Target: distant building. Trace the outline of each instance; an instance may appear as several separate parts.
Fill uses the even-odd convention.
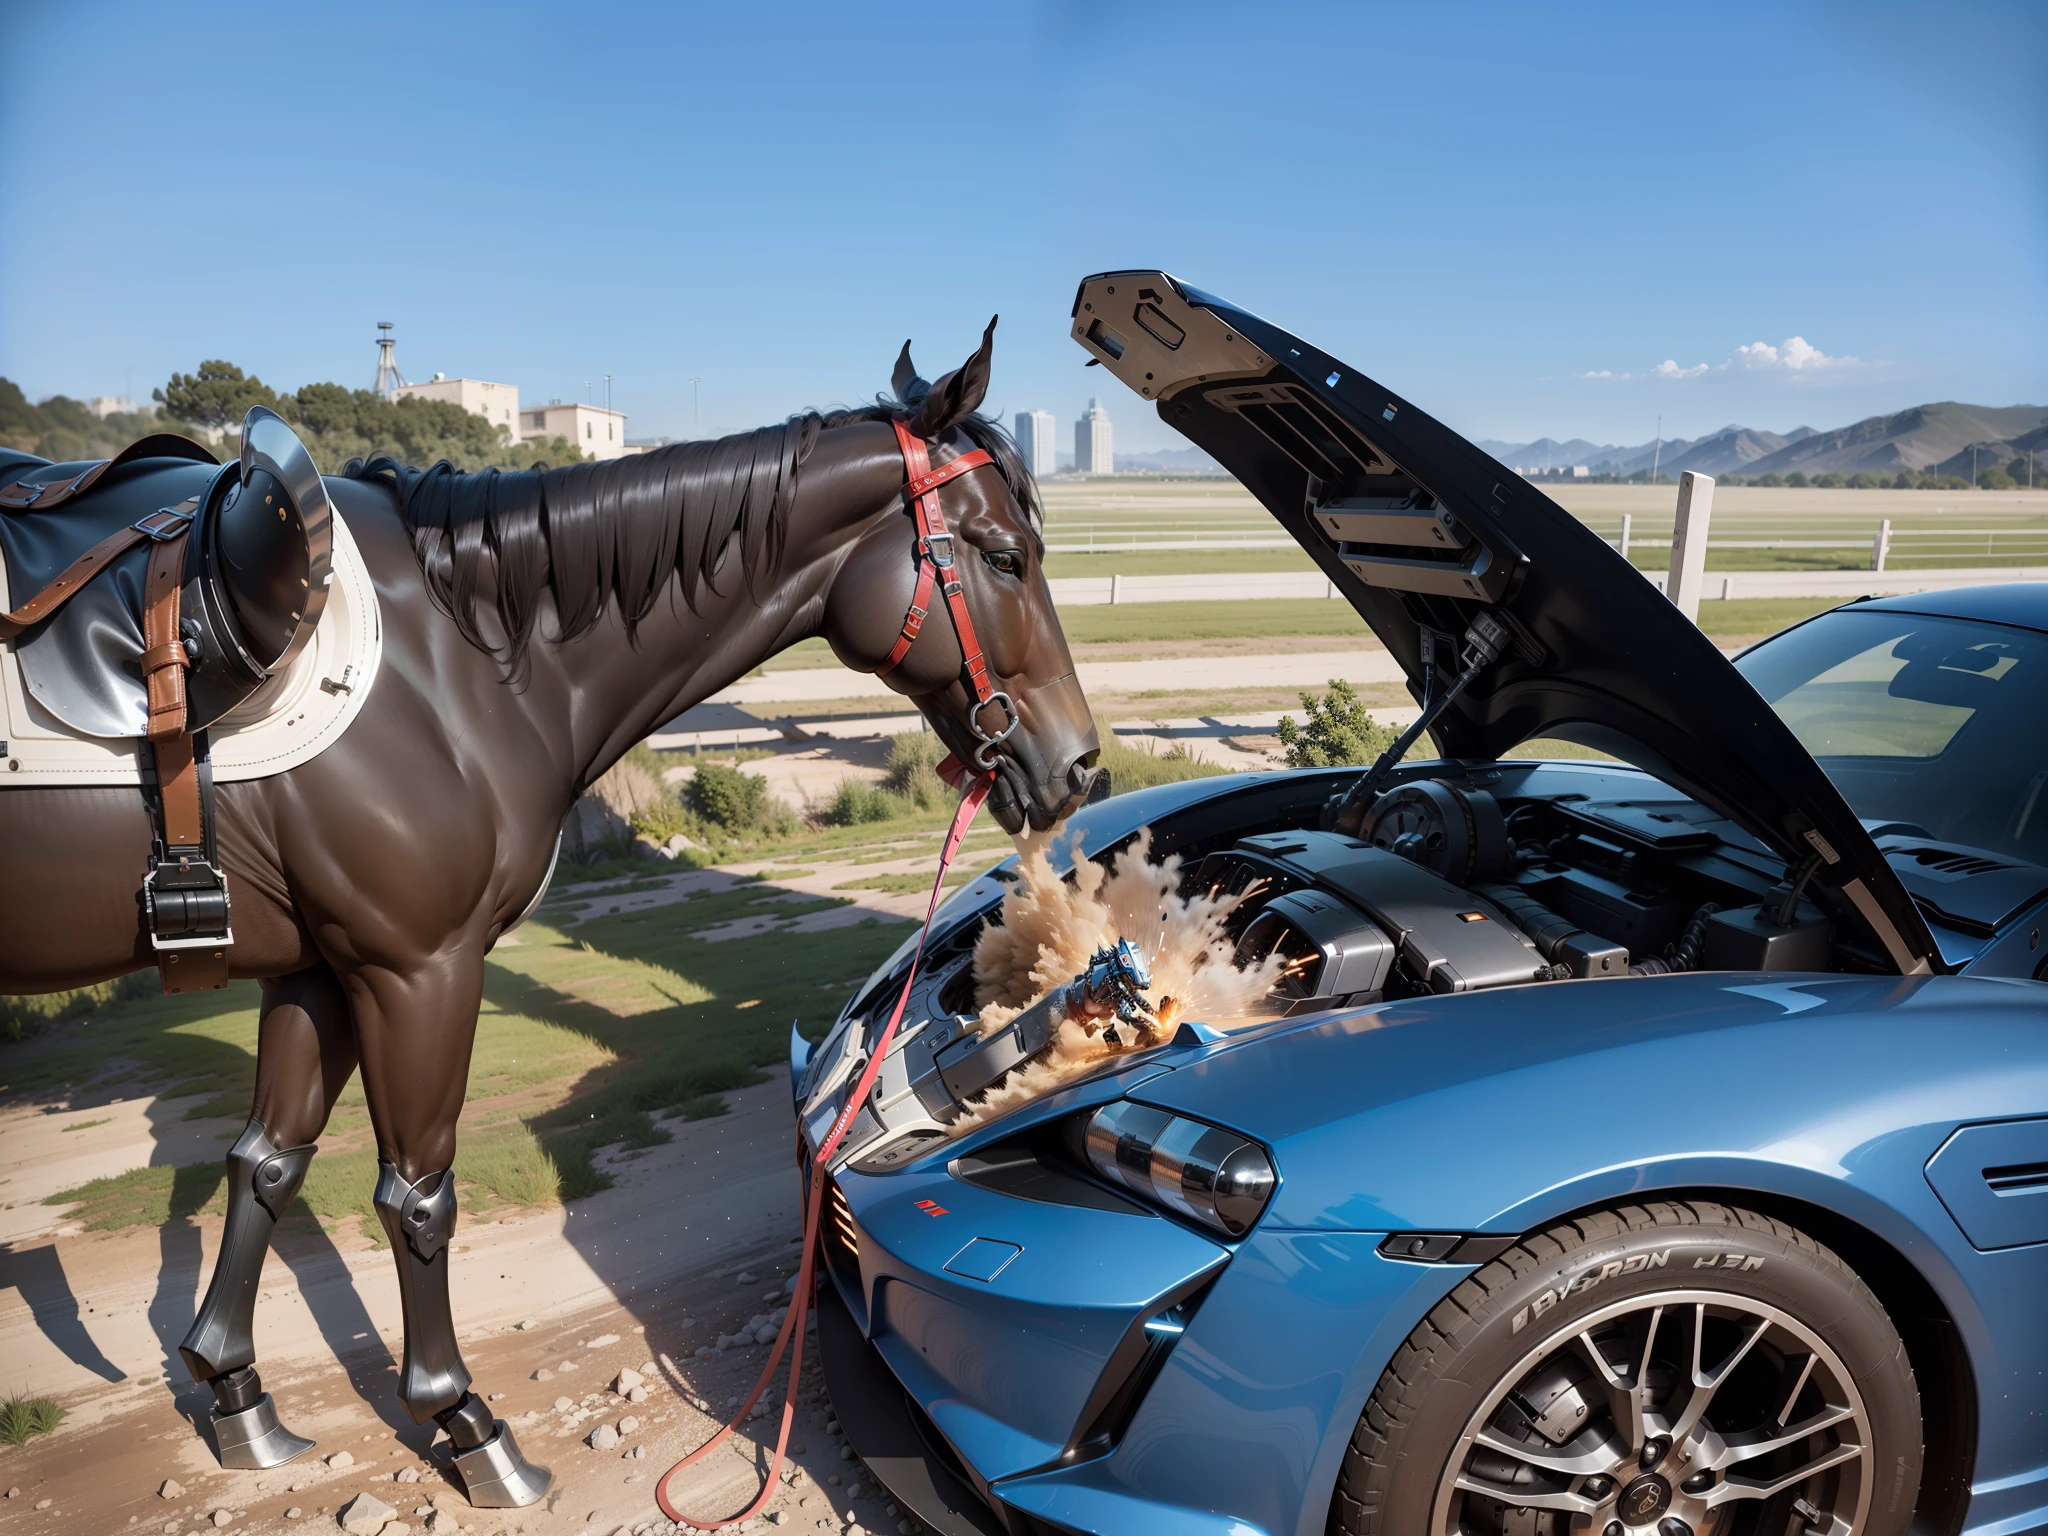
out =
[[[524,435],[520,429],[519,392],[517,386],[468,378],[451,378],[437,372],[430,381],[397,385],[396,396],[441,401],[454,404],[483,417],[494,426],[502,427],[511,441]]]
[[[125,414],[134,412],[135,408],[132,397],[124,396],[97,396],[83,401],[84,408],[97,417],[104,419],[113,414],[120,413]]]
[[[518,436],[523,440],[560,437],[569,441],[591,459],[606,460],[623,456],[627,451],[625,426],[627,419],[626,413],[585,404],[554,401],[545,407],[528,409],[518,414]]]
[[[1075,469],[1078,474],[1114,474],[1114,455],[1113,428],[1107,413],[1096,398],[1091,398],[1087,411],[1075,424]]]
[[[1044,478],[1052,475],[1056,469],[1056,421],[1051,413],[1043,411],[1018,412],[1015,417],[1015,439],[1027,468],[1035,477]]]

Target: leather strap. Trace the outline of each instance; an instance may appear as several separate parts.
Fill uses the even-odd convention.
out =
[[[189,662],[180,639],[180,593],[189,526],[189,521],[167,536],[157,538],[151,554],[145,585],[143,626],[144,648],[142,659],[148,702],[147,736],[155,744],[185,733],[187,713],[184,674]],[[172,510],[179,515],[188,514],[196,505],[196,498]]]
[[[0,489],[0,509],[46,511],[85,493],[112,469],[143,458],[176,458],[216,464],[221,461],[200,443],[176,433],[155,433],[136,440],[111,459],[92,464],[64,479],[37,483],[19,479]]]
[[[0,616],[0,640],[11,640],[49,616],[117,557],[148,536],[136,527],[129,527],[114,532],[73,561],[58,577],[25,604]]]
[[[906,468],[905,498],[912,506],[917,532],[914,554],[918,573],[913,595],[899,637],[875,675],[886,676],[903,660],[916,640],[930,611],[933,588],[937,586],[952,617],[975,702],[968,721],[986,748],[1002,737],[987,737],[978,720],[985,707],[1001,698],[1013,729],[1017,717],[1007,697],[994,689],[955,568],[954,543],[936,494],[939,487],[968,472],[994,463],[987,451],[976,448],[935,469],[930,467],[926,443],[910,432],[900,418],[892,421]]]

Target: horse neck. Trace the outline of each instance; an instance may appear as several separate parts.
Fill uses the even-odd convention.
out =
[[[694,609],[684,600],[681,575],[672,576],[662,597],[631,634],[613,610],[593,633],[563,645],[535,645],[528,693],[564,722],[557,748],[573,795],[660,726],[741,678],[780,651],[820,632],[831,583],[847,553],[878,517],[889,511],[903,473],[893,434],[885,424],[838,427],[821,434],[803,467],[782,540],[777,569],[755,574],[751,584],[735,569],[700,589]]]

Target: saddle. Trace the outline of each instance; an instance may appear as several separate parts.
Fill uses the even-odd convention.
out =
[[[206,730],[291,661],[313,636],[326,599],[332,554],[332,508],[311,457],[282,418],[259,406],[245,420],[239,460],[224,466],[198,442],[165,433],[141,439],[109,462],[63,465],[0,450],[0,553],[5,559],[10,596],[35,594],[0,617],[0,640],[14,647],[26,686],[40,705],[72,728],[97,737],[146,739],[155,775],[145,783],[156,830],[143,892],[145,918],[167,992],[225,986],[232,931],[228,891],[216,850]]]

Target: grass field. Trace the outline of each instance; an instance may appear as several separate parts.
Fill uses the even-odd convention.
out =
[[[1893,522],[1890,569],[2048,564],[2048,491],[1960,492],[1717,487],[1708,560],[1709,570],[1868,568],[1872,538],[1881,519]],[[1285,549],[1150,550],[1086,553],[1088,543],[1269,540],[1280,530],[1244,488],[1228,480],[1145,480],[1051,480],[1042,487],[1047,509],[1048,572],[1054,576],[1307,569],[1306,557]],[[1665,566],[1675,511],[1675,486],[1545,485],[1544,490],[1604,538],[1618,539],[1624,514],[1631,519],[1631,558],[1646,570]]]

